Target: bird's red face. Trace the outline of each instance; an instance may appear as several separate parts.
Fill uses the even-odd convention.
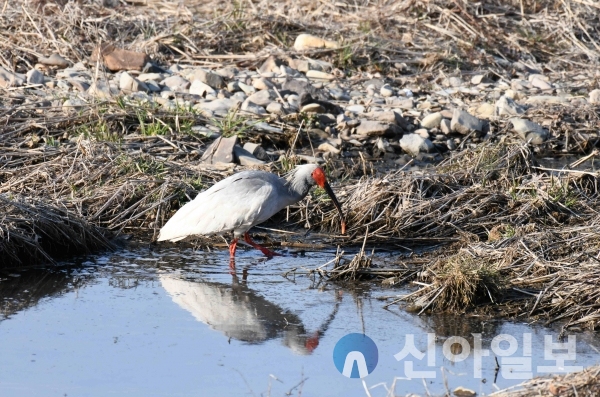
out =
[[[326,183],[326,178],[323,170],[319,167],[318,167],[312,172],[311,177],[315,180],[316,184],[322,188],[324,188]]]
[[[318,166],[312,173],[311,175],[314,180],[319,187],[323,188],[332,200],[340,215],[341,221],[341,233],[345,235],[346,226],[344,216],[342,211],[341,206],[326,179],[324,171]]]

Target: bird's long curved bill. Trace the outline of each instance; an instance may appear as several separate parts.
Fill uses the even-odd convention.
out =
[[[346,225],[345,220],[345,219],[341,206],[334,193],[329,184],[325,181],[323,188],[331,199],[332,200],[340,215],[341,221],[341,234],[345,234]]]

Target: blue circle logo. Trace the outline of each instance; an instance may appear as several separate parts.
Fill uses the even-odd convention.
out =
[[[336,344],[333,351],[333,359],[336,367],[340,373],[349,378],[363,378],[373,372],[377,365],[378,361],[378,350],[374,341],[369,337],[363,334],[357,333],[354,333],[343,336]]]

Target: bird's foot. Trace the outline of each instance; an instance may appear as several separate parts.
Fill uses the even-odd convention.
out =
[[[256,245],[258,246],[254,248],[257,248],[266,256],[270,259],[275,256],[283,256],[283,255],[276,252],[270,250],[264,247]]]
[[[244,233],[244,239],[246,243],[247,243],[256,249],[260,250],[263,254],[269,258],[271,258],[274,256],[281,256],[281,254],[279,254],[266,248],[261,246],[253,241],[250,237],[248,233]]]

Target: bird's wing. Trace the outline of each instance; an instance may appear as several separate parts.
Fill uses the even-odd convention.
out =
[[[238,229],[247,230],[254,225],[264,221],[281,209],[276,190],[280,183],[278,178],[273,174],[260,172],[242,172],[219,182],[209,189],[201,193],[193,200],[182,207],[165,225],[161,230],[158,241],[164,240],[177,241],[191,235],[207,235],[232,231]]]

